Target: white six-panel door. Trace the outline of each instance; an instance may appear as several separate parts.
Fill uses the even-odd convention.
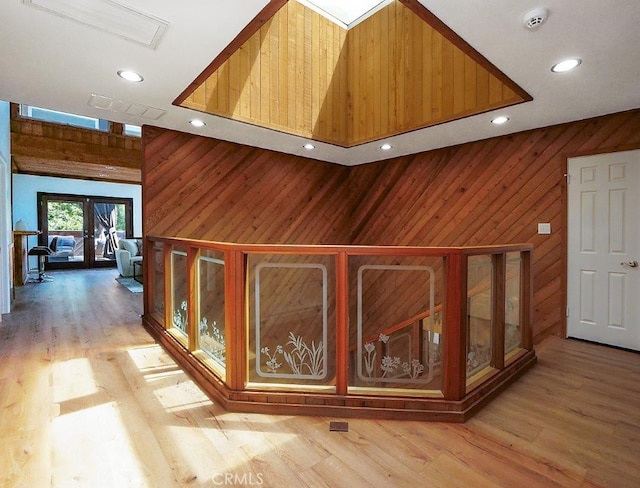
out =
[[[640,180],[640,151],[627,151],[614,153],[568,159],[568,303],[567,336],[633,349],[640,350],[640,230],[640,217],[638,191]]]

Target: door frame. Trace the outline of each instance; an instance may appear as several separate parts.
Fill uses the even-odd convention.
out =
[[[561,276],[561,296],[562,309],[559,336],[568,340],[568,318],[567,314],[568,308],[568,283],[569,237],[568,221],[569,217],[568,178],[568,163],[569,159],[582,157],[595,156],[605,154],[611,154],[629,151],[640,150],[640,145],[634,144],[588,151],[581,151],[564,154],[562,165],[563,177],[561,180],[561,203],[562,213],[561,217],[562,229],[561,242],[563,254],[562,255],[563,262],[562,264],[563,272]]]
[[[83,261],[63,262],[45,262],[45,269],[72,269],[116,267],[116,260],[97,260],[95,256],[95,237],[94,232],[95,226],[94,203],[106,203],[121,204],[125,206],[125,237],[133,238],[133,199],[126,197],[117,197],[40,192],[37,195],[38,217],[38,227],[41,231],[37,241],[39,245],[47,245],[48,230],[47,207],[47,201],[66,201],[83,202],[83,233],[84,255]]]

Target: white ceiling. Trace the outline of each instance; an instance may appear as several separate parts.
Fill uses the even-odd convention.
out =
[[[112,0],[168,22],[168,28],[155,50],[23,3],[22,0],[0,0],[0,99],[139,125],[148,122],[135,116],[92,108],[87,104],[93,94],[167,110],[153,125],[203,135],[347,165],[355,165],[491,137],[640,107],[640,0],[490,0],[421,0],[422,4],[531,95],[532,102],[389,138],[393,150],[385,152],[380,151],[380,141],[351,148],[343,148],[317,142],[313,152],[302,149],[305,139],[209,115],[202,117],[208,124],[202,129],[194,129],[187,121],[201,114],[170,104],[266,4],[268,0]],[[550,9],[549,19],[538,31],[532,32],[523,28],[522,17],[530,10],[541,5]],[[550,72],[551,65],[568,56],[580,56],[584,63],[574,72],[555,74]],[[129,83],[115,75],[120,68],[139,71],[145,78],[143,83]],[[489,122],[498,113],[508,115],[511,120],[502,127]]]

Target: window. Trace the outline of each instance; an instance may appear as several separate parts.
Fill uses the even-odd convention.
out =
[[[82,128],[86,128],[104,131],[109,131],[109,121],[102,119],[95,118],[72,114],[43,108],[27,105],[20,105],[20,116],[56,123],[69,125]]]
[[[141,137],[141,133],[142,127],[140,126],[128,124],[124,124],[124,135],[135,137]]]

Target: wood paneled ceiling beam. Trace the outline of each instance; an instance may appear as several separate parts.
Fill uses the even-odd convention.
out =
[[[142,155],[141,139],[113,132],[106,132],[33,119],[19,116],[17,104],[12,104],[11,113],[11,136],[12,170],[16,173],[94,180],[141,184]],[[122,132],[121,124],[115,124],[115,131]]]
[[[14,156],[12,159],[14,167],[13,173],[41,176],[47,176],[106,182],[134,184],[141,184],[141,169],[121,167],[102,164],[88,163],[77,161],[56,160],[18,156]]]

